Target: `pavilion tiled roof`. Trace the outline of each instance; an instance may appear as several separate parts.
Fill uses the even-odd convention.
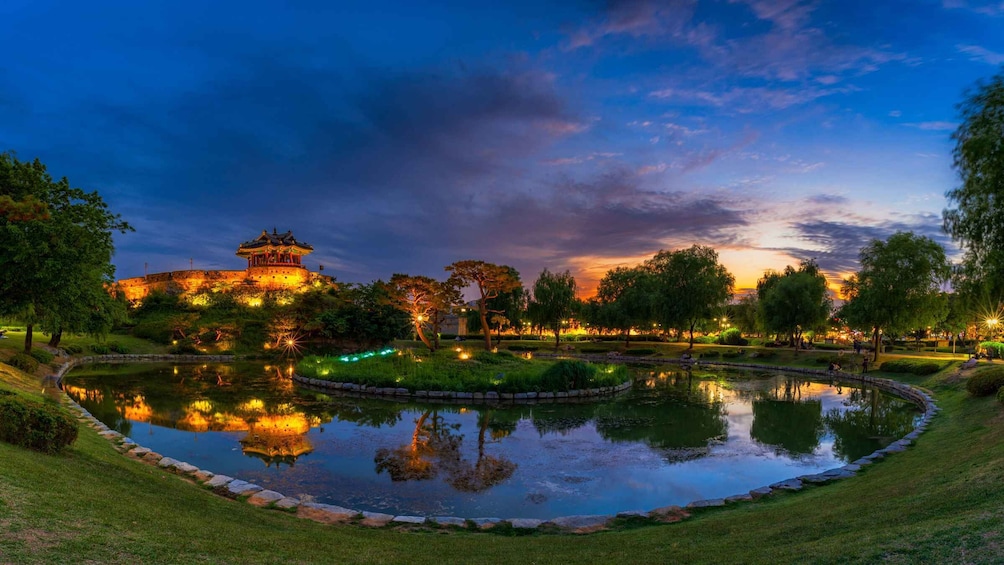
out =
[[[313,247],[304,242],[298,242],[290,231],[280,234],[274,229],[270,235],[265,229],[256,239],[242,243],[240,249],[251,249],[274,246],[283,247],[295,246],[308,251],[312,251]]]

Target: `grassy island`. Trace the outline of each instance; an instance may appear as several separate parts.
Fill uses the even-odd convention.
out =
[[[622,365],[604,365],[572,360],[538,360],[505,352],[469,351],[462,348],[451,350],[440,350],[434,353],[409,350],[386,350],[370,354],[334,357],[326,356],[308,356],[297,365],[297,372],[305,377],[379,387],[405,388],[411,391],[425,390],[435,391],[517,393],[526,392],[555,392],[620,385],[630,378],[630,370]]]

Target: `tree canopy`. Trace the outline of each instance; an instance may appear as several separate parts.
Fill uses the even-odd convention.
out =
[[[64,330],[99,332],[108,331],[113,317],[122,312],[104,289],[113,282],[114,268],[110,263],[114,250],[112,231],[126,232],[133,230],[119,215],[113,214],[98,193],[72,188],[66,178],[54,182],[41,161],[20,162],[10,153],[0,153],[0,231],[0,314],[19,317],[26,325],[25,351],[30,351],[32,344],[32,330],[36,324],[57,336]]]
[[[800,343],[803,331],[815,328],[825,323],[829,316],[832,304],[827,292],[827,283],[817,264],[811,260],[802,262],[797,269],[789,265],[782,273],[768,270],[758,282],[757,295],[762,323],[767,332],[785,335],[791,345],[796,346]]]
[[[536,325],[549,328],[555,333],[555,348],[560,342],[560,334],[563,322],[572,316],[576,301],[575,294],[576,285],[574,277],[567,270],[563,273],[551,273],[545,268],[535,282],[533,288],[533,296],[529,309],[530,315]]]
[[[950,275],[950,265],[941,246],[931,239],[908,232],[898,232],[885,241],[874,240],[860,251],[860,270],[844,282],[842,290],[847,300],[842,309],[842,316],[855,326],[872,328],[874,345],[874,360],[878,360],[881,331],[901,333],[934,324],[945,316],[946,298],[941,287]]]
[[[473,285],[477,288],[479,296],[477,300],[479,316],[486,347],[489,352],[492,348],[491,335],[488,316],[491,312],[488,301],[497,297],[503,293],[514,291],[520,284],[519,277],[512,274],[514,270],[507,266],[494,264],[478,260],[462,260],[445,267],[446,271],[451,272],[462,284]]]
[[[627,268],[619,267],[608,272],[598,284],[595,311],[596,322],[603,327],[621,331],[625,338],[625,346],[629,343],[629,336],[631,328],[640,328],[651,324],[652,316],[652,280],[649,272],[641,267]]]
[[[979,83],[959,106],[961,121],[953,136],[955,147],[953,152],[954,166],[960,177],[961,185],[947,192],[946,196],[953,207],[943,210],[944,229],[965,249],[960,282],[956,288],[972,285],[986,286],[998,302],[1004,297],[1004,280],[998,275],[1004,268],[1004,71],[985,82]]]
[[[695,245],[687,249],[672,251],[661,251],[644,264],[654,276],[654,315],[663,326],[689,330],[689,345],[693,348],[695,327],[699,322],[712,318],[716,312],[724,307],[731,298],[734,285],[734,278],[723,265],[718,262],[718,253],[710,247]]]

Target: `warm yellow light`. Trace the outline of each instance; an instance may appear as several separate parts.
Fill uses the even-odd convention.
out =
[[[417,321],[420,322],[422,322],[424,320],[424,316],[422,315],[418,315],[417,317]]]
[[[175,347],[178,343],[178,341],[176,340],[172,340],[172,345],[175,345]]]
[[[462,360],[466,360],[470,358],[470,354],[466,352],[461,352],[459,356],[459,359]]]
[[[986,322],[988,326],[992,327],[997,325],[999,321],[997,318],[991,318],[986,320]]]
[[[291,338],[286,340],[286,344],[289,346],[291,346],[295,345],[295,340]]]

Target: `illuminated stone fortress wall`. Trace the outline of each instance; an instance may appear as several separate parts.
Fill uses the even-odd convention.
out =
[[[331,285],[333,278],[309,271],[303,264],[303,257],[313,251],[312,246],[296,240],[291,231],[281,234],[274,231],[270,234],[264,229],[257,238],[241,244],[235,254],[247,260],[247,268],[243,270],[190,270],[172,271],[119,280],[117,286],[128,301],[140,301],[154,291],[187,295],[222,287],[237,288],[241,287],[264,291],[273,290],[295,290],[317,282]]]

